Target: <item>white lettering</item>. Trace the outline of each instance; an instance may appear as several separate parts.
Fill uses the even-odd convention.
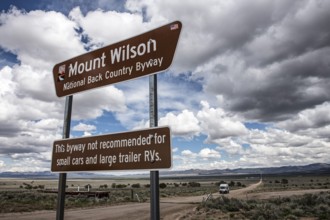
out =
[[[105,75],[105,79],[109,79],[122,76],[123,75],[127,75],[125,74],[131,75],[133,71],[133,66],[127,67],[126,68],[125,66],[120,69],[113,71],[106,71]]]
[[[102,75],[100,72],[98,76],[88,76],[87,84],[88,83],[89,84],[97,82],[102,81],[103,77],[102,79]]]
[[[98,163],[103,164],[108,163],[109,165],[110,168],[114,162],[115,164],[117,159],[116,155],[111,155],[103,156],[101,153],[99,156],[99,160],[100,162]]]
[[[148,161],[154,163],[152,162],[161,161],[161,158],[159,156],[159,152],[158,152],[155,150],[145,150],[144,153],[144,161]]]
[[[86,85],[85,84],[85,80],[86,82],[85,77],[84,79],[77,81],[68,82],[63,84],[63,91],[71,89],[82,86]]]
[[[85,147],[86,144],[77,144],[71,145],[67,143],[67,147],[66,149],[67,149],[66,151],[71,154],[74,152],[79,151],[83,153],[84,153]]]
[[[93,59],[80,63],[79,64],[77,60],[74,64],[70,63],[69,66],[69,77],[73,76],[87,72],[104,67],[106,66],[105,61],[106,56],[104,52],[103,52],[101,57],[97,57]]]
[[[162,65],[163,57],[159,58],[151,59],[145,62],[136,62],[136,71],[142,71],[142,72],[147,68],[153,67],[156,66],[161,67]]]
[[[140,43],[139,45],[135,46],[130,46],[129,44],[116,48],[110,50],[111,60],[111,64],[118,63],[122,61],[123,61],[135,58],[137,56],[142,56],[146,54],[147,53],[155,52],[157,49],[157,44],[156,40],[152,39],[148,39],[150,40],[146,43]]]

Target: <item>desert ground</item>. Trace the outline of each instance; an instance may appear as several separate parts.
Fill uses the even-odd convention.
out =
[[[76,220],[88,220],[93,219],[97,220],[108,219],[130,219],[141,220],[150,219],[150,202],[148,201],[137,203],[131,203],[113,206],[85,208],[65,209],[65,219]],[[179,219],[191,212],[201,203],[205,201],[209,197],[215,198],[220,196],[218,192],[213,192],[209,194],[201,196],[185,196],[160,198],[160,213],[161,219],[169,219],[167,220]],[[232,190],[229,194],[223,195],[230,198],[246,199],[266,199],[280,197],[289,197],[293,195],[300,195],[308,193],[317,193],[323,191],[330,191],[327,189],[298,189],[276,190],[267,192],[261,191],[257,189],[265,183],[261,180],[254,179],[250,184],[243,188]],[[0,214],[0,219],[31,220],[56,219],[56,211],[44,211],[40,211],[17,213],[4,213]],[[68,183],[76,186],[80,180],[75,180]],[[45,184],[50,184],[50,187],[56,187],[56,184],[52,185],[49,181]],[[102,183],[101,179],[97,184]],[[16,180],[8,180],[12,182]],[[124,179],[122,182],[126,183]],[[10,184],[3,184],[6,186]]]

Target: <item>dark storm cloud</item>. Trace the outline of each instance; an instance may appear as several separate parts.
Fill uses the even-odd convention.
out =
[[[22,148],[22,146],[12,146],[9,148],[5,148],[0,146],[0,154],[6,155],[17,154],[31,153],[31,152],[36,153],[39,151],[33,150],[33,148]]]
[[[320,52],[316,53],[318,56],[309,56],[304,59],[290,61],[285,64],[280,65],[279,69],[271,74],[272,75],[262,82],[246,82],[252,84],[256,83],[255,89],[250,89],[248,93],[240,94],[237,98],[233,97],[234,102],[233,102],[231,107],[234,111],[247,112],[253,111],[253,114],[249,117],[256,118],[260,118],[265,121],[272,120],[281,120],[286,119],[292,115],[304,109],[318,105],[330,100],[330,73],[328,75],[330,55],[330,47],[329,50],[325,50],[324,53]]]
[[[14,137],[16,136],[22,131],[18,125],[12,122],[8,121],[3,121],[1,122],[0,133],[0,137]]]
[[[330,8],[330,3],[327,1],[297,1],[301,4],[295,4],[296,8],[291,8],[280,20],[276,20],[259,36],[255,36],[253,40],[243,49],[246,54],[246,60],[251,62],[251,66],[257,64],[262,66],[267,65],[302,55],[303,54],[329,46],[330,42],[329,26],[330,14],[329,12]],[[258,13],[260,12],[256,11],[254,12]],[[256,49],[260,49],[257,52]]]
[[[235,48],[228,44],[228,52],[219,56],[220,63],[215,62],[211,77],[206,79],[206,90],[223,96],[227,103],[226,107],[231,110],[240,113],[248,118],[263,121],[278,121],[287,119],[302,110],[314,107],[330,100],[330,76],[329,72],[330,66],[330,1],[291,1],[290,8],[282,10],[281,19],[277,16],[271,23],[265,22],[269,27],[263,27],[259,33],[252,29],[253,36],[246,35],[244,47],[240,48]],[[248,27],[252,27],[251,21],[263,23],[257,19],[250,19],[264,13],[252,9],[244,15],[240,14],[239,19],[246,18],[240,21]],[[273,4],[269,4],[266,11],[275,15],[279,1]],[[232,43],[237,44],[234,38]],[[241,31],[250,32],[243,29]]]

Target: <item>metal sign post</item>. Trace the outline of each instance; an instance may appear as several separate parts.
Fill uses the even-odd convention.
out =
[[[56,214],[56,219],[59,220],[63,220],[64,218],[65,195],[66,185],[66,178],[67,174],[65,173],[60,173],[59,177],[58,192],[58,206]],[[66,96],[65,109],[64,117],[63,132],[62,136],[64,140],[65,139],[70,137],[70,130],[71,120],[72,106],[73,96]]]
[[[154,220],[158,220],[160,219],[159,198],[159,171],[150,171],[150,176],[151,204],[150,202],[151,206],[150,205],[151,211],[151,217],[150,219]],[[157,88],[157,75],[155,74],[150,76],[149,77],[149,95],[150,115],[149,113],[150,119],[150,127],[157,127],[158,125],[158,119]]]
[[[98,49],[54,65],[53,73],[56,95],[59,97],[67,96],[66,101],[63,131],[63,139],[69,138],[70,132],[72,101],[72,94],[79,92],[145,76],[159,72],[164,71],[171,65],[183,24],[179,21],[175,21],[168,24],[126,40]],[[159,170],[155,171],[150,171],[151,193],[151,220],[159,220],[160,216],[159,211]],[[150,104],[150,127],[158,127],[157,88],[157,75],[150,75],[149,80]],[[58,206],[56,217],[57,220],[64,220],[64,215],[65,189],[66,187],[66,173],[60,173],[59,179]],[[153,149],[150,153],[151,163],[161,162],[160,153]],[[69,155],[67,158],[61,158],[56,161],[58,166],[61,165],[70,166],[73,161]],[[96,155],[88,160],[97,163],[98,158],[103,161],[103,157]],[[55,153],[64,153],[62,146],[55,146]],[[138,161],[140,153],[133,155],[133,162]],[[149,161],[149,153],[147,152],[144,157]],[[159,144],[155,134],[155,143]],[[91,144],[90,149],[94,150],[94,145]],[[129,161],[129,155],[127,154],[127,161]],[[61,170],[58,172],[65,172],[65,170]],[[168,140],[170,135],[166,135]],[[80,163],[82,158],[78,158]],[[167,156],[171,157],[170,152]],[[121,158],[118,163],[122,162]],[[78,165],[76,160],[75,165]],[[159,169],[159,167],[154,168]]]

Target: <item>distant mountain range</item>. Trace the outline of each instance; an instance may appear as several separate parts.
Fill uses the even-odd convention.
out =
[[[211,170],[193,169],[181,171],[160,171],[160,176],[204,176],[227,175],[244,175],[261,174],[265,175],[270,174],[274,175],[279,174],[330,174],[330,164],[322,163],[317,163],[303,166],[285,166],[279,167],[257,168],[249,168],[227,169],[215,169]],[[49,179],[58,178],[58,174],[47,171],[41,172],[4,172],[0,173],[0,178],[42,178]],[[82,172],[84,173],[70,173],[67,175],[71,178],[104,178],[113,176],[115,175],[92,173]],[[149,174],[145,174],[137,175],[135,174],[134,176],[146,176]],[[128,174],[124,176],[132,176]]]
[[[182,171],[175,171],[161,172],[161,174],[166,175],[240,175],[263,174],[290,174],[299,173],[306,174],[310,173],[323,174],[330,174],[330,164],[322,163],[317,163],[308,165],[300,166],[286,166],[278,167],[256,168],[249,168],[227,169],[217,169],[209,170],[193,169]]]

